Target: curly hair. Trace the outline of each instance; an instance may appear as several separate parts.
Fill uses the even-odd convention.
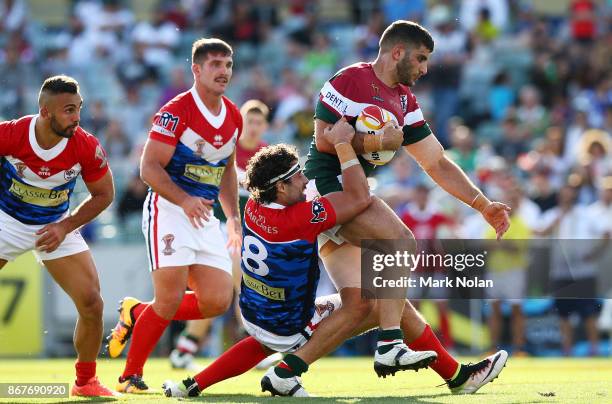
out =
[[[258,203],[270,203],[277,199],[277,189],[275,184],[270,185],[269,180],[286,172],[295,164],[299,157],[297,150],[294,146],[283,144],[278,144],[265,147],[260,150],[250,159],[246,169],[246,175],[242,185],[251,193],[251,197]]]

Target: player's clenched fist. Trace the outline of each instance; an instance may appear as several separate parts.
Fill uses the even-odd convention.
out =
[[[353,138],[355,133],[355,129],[348,123],[345,117],[343,117],[335,123],[332,127],[328,127],[324,129],[324,134],[328,141],[334,145],[341,143],[350,143]]]
[[[403,140],[403,132],[401,128],[395,122],[389,121],[384,126],[382,137],[382,150],[386,150],[393,151],[397,150],[401,147]]]
[[[204,222],[209,220],[211,208],[214,202],[211,200],[199,197],[189,196],[184,199],[180,206],[189,219],[190,223],[196,228],[204,227]]]

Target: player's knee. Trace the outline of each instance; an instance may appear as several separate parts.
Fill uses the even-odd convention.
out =
[[[80,317],[86,320],[98,320],[102,318],[103,310],[103,300],[99,292],[95,291],[92,291],[84,297],[79,300],[76,304]]]
[[[200,311],[205,318],[212,317],[224,314],[228,310],[231,305],[232,301],[232,293],[218,293],[213,295],[207,296],[207,300],[198,302]]]

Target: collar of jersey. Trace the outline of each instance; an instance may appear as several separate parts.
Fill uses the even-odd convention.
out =
[[[36,139],[35,132],[35,124],[37,119],[39,115],[34,115],[30,121],[29,130],[29,142],[34,153],[40,158],[45,161],[49,161],[53,159],[63,152],[66,147],[69,138],[62,138],[59,143],[50,149],[45,149],[41,148]]]
[[[216,129],[220,128],[225,120],[226,114],[226,107],[223,98],[221,98],[221,109],[219,114],[215,115],[207,108],[197,92],[195,86],[190,89],[190,91],[193,98],[198,108],[201,113],[211,126],[212,126]]]

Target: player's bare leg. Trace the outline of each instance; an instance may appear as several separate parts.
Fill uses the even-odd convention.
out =
[[[188,285],[196,294],[199,308],[203,318],[209,318],[218,316],[226,312],[231,305],[233,294],[233,283],[232,276],[226,272],[222,270],[208,266],[200,265],[191,265],[189,271],[189,278]]]
[[[152,277],[154,289],[154,300],[139,316],[133,327],[130,347],[128,353],[125,367],[116,387],[117,391],[128,393],[140,393],[149,391],[149,387],[142,381],[143,370],[146,360],[155,347],[159,339],[178,309],[186,289],[189,270],[188,266],[175,266],[156,269],[152,273]]]
[[[103,305],[98,277],[93,259],[89,250],[77,254],[52,260],[44,261],[45,266],[52,277],[73,301],[79,314],[74,332],[74,345],[78,355],[77,360],[85,362],[92,362],[96,360],[101,344],[103,329],[103,321],[102,317]]]
[[[72,389],[72,395],[89,396],[113,396],[113,392],[101,385],[96,376],[96,359],[100,349],[103,330],[103,302],[100,292],[99,280],[94,262],[90,251],[85,251],[70,256],[44,261],[45,266],[52,277],[68,295],[74,303],[79,315],[76,323],[73,341],[77,355],[77,363],[75,364],[77,379]]]
[[[194,362],[194,358],[198,351],[210,328],[212,323],[212,319],[203,319],[201,320],[188,320],[185,328],[178,338],[176,344],[169,357],[170,362],[172,367],[176,369],[185,369],[193,371],[198,371],[202,369]]]
[[[416,242],[412,233],[387,204],[377,197],[373,197],[372,203],[365,211],[351,221],[343,225],[339,234],[353,245],[341,248],[351,248],[355,250],[354,254],[360,255],[360,250],[352,246],[359,246],[363,239],[396,240],[385,243],[379,243],[377,247],[381,249],[378,253],[394,255],[398,252],[397,241],[401,241],[402,248],[410,253],[414,253],[416,249]],[[403,299],[382,299],[378,301],[378,324],[380,329],[375,357],[375,370],[380,377],[393,374],[403,366],[413,362],[408,359],[410,351],[403,341],[403,334],[400,327],[400,322],[404,304]],[[402,296],[406,296],[406,290],[397,287],[394,292]],[[360,268],[355,270],[356,276],[360,277]],[[408,268],[399,267],[394,269],[408,271]],[[334,268],[328,271],[333,272]]]

